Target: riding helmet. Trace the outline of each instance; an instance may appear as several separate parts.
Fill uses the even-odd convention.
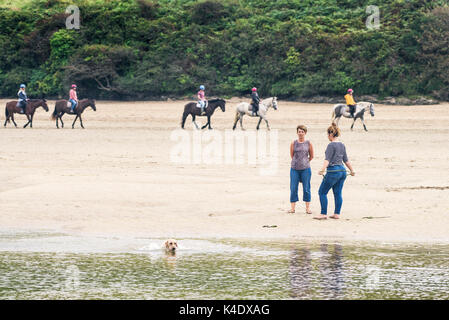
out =
[[[71,88],[77,88],[77,87],[74,83],[73,85],[72,83]]]
[[[350,88],[350,90],[349,88],[347,92],[349,93],[353,92],[353,89]]]
[[[20,87],[21,88],[25,88],[26,87],[25,84],[21,84]]]
[[[257,89],[258,88],[254,87],[252,89],[253,92],[257,91]]]
[[[205,90],[205,86],[204,85],[200,85],[200,90]]]

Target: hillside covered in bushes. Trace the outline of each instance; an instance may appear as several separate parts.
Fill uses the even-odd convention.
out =
[[[77,83],[81,96],[108,99],[147,99],[189,96],[196,92],[200,84],[206,84],[208,95],[232,96],[248,94],[252,86],[258,87],[262,96],[275,95],[281,98],[296,98],[343,95],[348,87],[354,88],[357,95],[401,96],[410,97],[423,95],[445,100],[449,100],[449,12],[448,1],[402,0],[375,0],[380,10],[379,29],[367,29],[367,7],[374,3],[370,0],[211,0],[201,1],[179,0],[82,0],[78,1],[54,0],[0,0],[0,97],[15,97],[20,83],[26,83],[28,94],[34,97],[66,97],[70,83]],[[76,3],[80,10],[80,29],[66,29],[66,6]]]

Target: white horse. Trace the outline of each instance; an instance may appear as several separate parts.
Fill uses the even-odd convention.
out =
[[[355,108],[353,122],[351,126],[351,130],[353,130],[353,127],[356,120],[360,118],[363,125],[365,131],[368,131],[364,122],[364,113],[369,110],[371,116],[374,116],[374,107],[373,103],[367,102],[358,102]],[[336,121],[337,127],[339,122],[339,121],[342,116],[346,118],[352,118],[349,111],[349,107],[345,104],[337,104],[333,106],[332,121]]]
[[[270,97],[260,101],[259,105],[259,109],[257,115],[252,115],[252,107],[249,103],[243,102],[237,105],[236,110],[235,121],[233,126],[233,130],[235,130],[238,121],[240,120],[240,125],[242,130],[245,130],[242,125],[242,119],[245,114],[251,117],[260,117],[259,121],[257,125],[257,130],[259,130],[260,122],[261,124],[262,118],[266,122],[268,131],[270,128],[266,115],[269,108],[272,107],[277,111],[277,97]]]

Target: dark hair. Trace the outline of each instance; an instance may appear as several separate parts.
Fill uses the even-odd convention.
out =
[[[300,129],[304,131],[306,134],[307,132],[307,127],[303,125],[298,125],[296,129],[296,131],[297,133],[299,128]]]
[[[336,137],[340,136],[340,130],[334,122],[332,122],[331,126],[328,127],[327,132],[327,133],[333,135],[331,136]]]

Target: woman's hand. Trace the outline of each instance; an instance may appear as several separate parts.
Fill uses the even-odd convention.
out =
[[[351,170],[350,173],[351,176],[355,176],[355,172]]]
[[[323,170],[321,170],[317,173],[320,175],[324,175],[324,171],[326,170],[321,169]]]

